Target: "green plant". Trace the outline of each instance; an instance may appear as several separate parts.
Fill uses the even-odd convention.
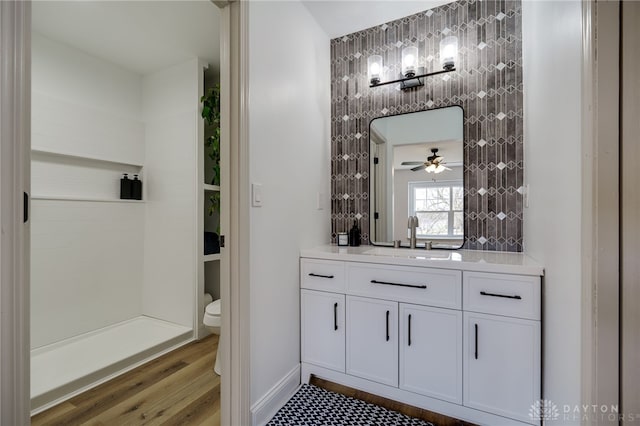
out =
[[[205,95],[201,97],[202,109],[201,115],[209,127],[211,135],[205,138],[205,145],[208,150],[207,154],[212,161],[213,165],[213,178],[211,183],[214,185],[220,185],[220,87],[217,83],[215,86],[209,89]],[[220,193],[216,191],[209,199],[211,203],[209,210],[209,216],[215,212],[219,211],[220,205]]]

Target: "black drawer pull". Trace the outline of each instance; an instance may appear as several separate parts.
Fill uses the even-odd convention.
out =
[[[478,324],[474,324],[475,330],[475,358],[477,361],[478,357]]]
[[[411,320],[412,316],[410,313],[408,316],[408,346],[411,346]]]
[[[428,287],[425,285],[419,285],[405,284],[388,282],[375,280],[371,280],[371,283],[375,284],[379,284],[395,286],[405,287],[416,288],[425,289]]]
[[[389,318],[390,312],[388,309],[386,312],[386,341],[389,341],[390,338],[389,333]]]
[[[337,317],[337,312],[338,304],[337,301],[334,305],[334,330],[338,330]]]
[[[310,273],[307,275],[314,277],[325,278],[329,279],[333,279],[335,277],[332,275],[324,275],[312,273]]]
[[[517,295],[504,295],[500,294],[490,293],[484,291],[480,291],[480,294],[484,296],[488,296],[504,298],[515,299],[520,300],[522,299],[521,296]]]

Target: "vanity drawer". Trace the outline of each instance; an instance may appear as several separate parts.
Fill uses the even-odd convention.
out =
[[[540,320],[541,288],[540,277],[513,275],[472,272],[463,272],[463,310],[469,311],[536,320]]]
[[[345,281],[345,262],[303,258],[301,261],[301,288],[312,289],[316,290],[333,292],[344,293],[346,288]]]
[[[429,268],[403,267],[398,266],[352,263],[348,263],[347,268],[347,292],[350,294],[403,302],[457,309],[461,309],[461,272],[452,270]]]

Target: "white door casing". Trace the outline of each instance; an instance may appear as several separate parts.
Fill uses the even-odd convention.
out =
[[[1,312],[0,329],[0,425],[27,425],[30,421],[30,381],[29,260],[29,222],[24,220],[28,202],[24,203],[24,194],[30,194],[30,149],[31,5],[30,1],[2,1],[0,5],[0,216],[1,231],[0,256],[0,308]]]

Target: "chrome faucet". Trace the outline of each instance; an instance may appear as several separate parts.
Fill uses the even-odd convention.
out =
[[[416,216],[409,216],[408,221],[408,229],[410,229],[410,248],[415,250],[416,246],[416,236],[417,228],[419,225],[418,217]]]

